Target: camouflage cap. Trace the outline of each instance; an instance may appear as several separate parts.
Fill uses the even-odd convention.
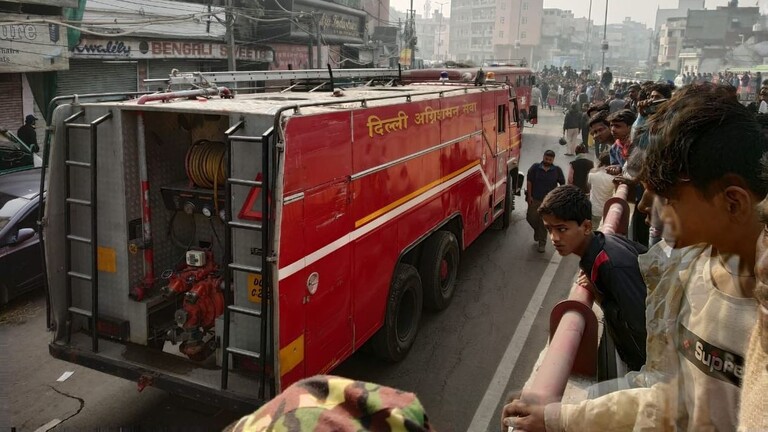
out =
[[[257,411],[240,419],[232,430],[236,432],[278,431],[283,432],[348,432],[371,431],[394,432],[423,432],[433,431],[430,425],[423,407],[415,394],[372,383],[362,382],[334,376],[324,376],[320,375],[302,380],[292,385]]]

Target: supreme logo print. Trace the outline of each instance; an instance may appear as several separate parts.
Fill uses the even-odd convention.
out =
[[[678,344],[678,349],[688,361],[692,363],[701,371],[709,376],[732,384],[740,387],[744,371],[744,357],[713,345],[702,339],[681,324],[679,330],[680,336]]]

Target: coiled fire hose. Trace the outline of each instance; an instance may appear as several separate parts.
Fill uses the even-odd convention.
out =
[[[215,210],[218,214],[218,189],[219,185],[223,184],[227,176],[226,159],[226,153],[227,149],[225,144],[221,142],[210,141],[202,139],[195,142],[189,149],[186,155],[185,162],[186,173],[189,179],[197,186],[203,188],[213,189]]]

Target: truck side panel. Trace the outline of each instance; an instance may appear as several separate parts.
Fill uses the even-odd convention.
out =
[[[302,167],[293,171],[286,169],[284,182],[287,196],[303,193],[303,198],[285,204],[281,225],[280,264],[280,314],[281,383],[284,387],[303,376],[327,372],[377,331],[383,321],[392,273],[402,252],[452,215],[459,214],[464,225],[463,246],[467,245],[492,223],[491,198],[496,168],[494,157],[497,93],[506,101],[506,89],[490,93],[484,106],[480,93],[356,110],[351,112],[289,117],[285,132],[285,166]],[[493,144],[487,145],[482,135],[481,112],[488,110],[486,139]],[[299,256],[294,248],[301,239],[304,254]],[[323,125],[321,141],[316,138],[317,125]],[[316,292],[312,294],[309,287],[317,280]],[[351,139],[345,139],[345,131],[353,133]],[[347,164],[349,153],[352,163]]]

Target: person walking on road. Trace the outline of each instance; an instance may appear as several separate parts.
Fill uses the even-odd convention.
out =
[[[534,163],[529,169],[527,174],[526,201],[528,205],[526,219],[534,231],[534,239],[537,243],[538,247],[538,252],[543,253],[547,242],[547,232],[541,217],[537,211],[545,196],[559,185],[563,185],[566,183],[564,174],[561,168],[554,164],[555,153],[551,150],[547,150],[544,154],[542,162]]]
[[[548,91],[547,98],[547,103],[550,111],[552,111],[555,105],[556,106],[557,105],[558,93],[555,87],[554,86]]]
[[[569,110],[565,115],[563,127],[563,135],[567,142],[566,152],[565,156],[571,156],[575,154],[575,150],[577,145],[582,126],[582,115],[578,103],[572,103]]]
[[[538,86],[539,85],[534,85],[531,91],[531,100],[529,106],[529,111],[527,117],[530,123],[532,118],[536,118],[537,114],[538,106],[542,106],[542,93]]]
[[[23,125],[18,129],[17,134],[18,138],[30,147],[31,151],[35,153],[39,152],[39,147],[37,141],[37,137],[35,129],[35,125],[37,118],[32,114],[26,116],[24,125]]]

